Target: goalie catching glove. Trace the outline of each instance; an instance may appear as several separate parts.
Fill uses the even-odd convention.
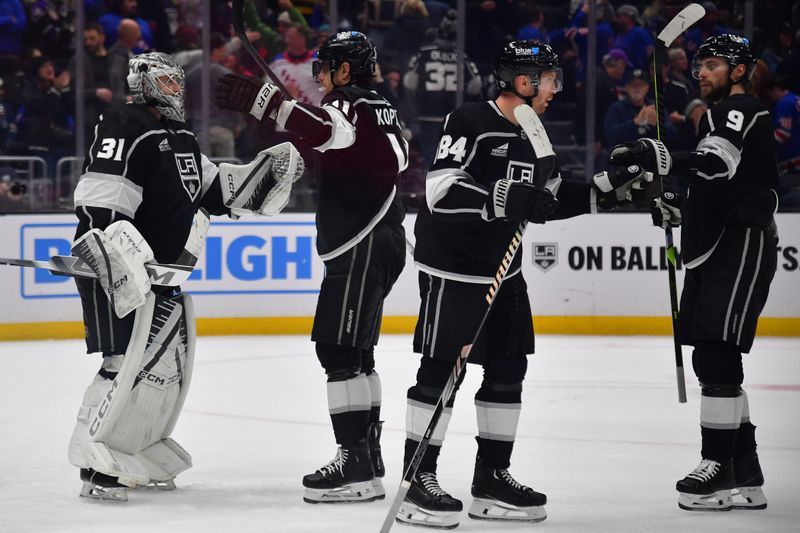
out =
[[[84,234],[73,243],[71,250],[73,254],[86,262],[93,270],[119,318],[123,318],[131,312],[144,304],[151,287],[151,282],[145,267],[146,263],[154,260],[154,253],[144,238],[131,222],[124,220],[110,224],[105,230],[93,229]]]
[[[680,226],[682,221],[681,210],[682,199],[680,195],[671,192],[665,191],[658,197],[652,200],[650,210],[654,226],[658,226],[664,229],[668,227],[675,227]]]
[[[259,152],[253,161],[245,165],[238,165],[223,163],[219,165],[219,171],[223,201],[234,215],[252,214],[272,216],[278,213],[287,205],[291,192],[292,186],[304,173],[304,161],[295,147],[291,143],[285,142]]]

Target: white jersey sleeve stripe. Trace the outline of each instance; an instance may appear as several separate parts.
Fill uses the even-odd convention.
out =
[[[407,169],[409,163],[406,154],[408,151],[408,146],[405,140],[393,134],[387,134],[388,139],[397,158],[398,168],[398,172],[402,172]],[[402,142],[405,146],[401,146],[400,142]]]
[[[701,175],[698,171],[698,174],[707,179],[710,179],[727,175],[729,179],[733,177],[741,160],[741,151],[734,146],[731,142],[722,137],[709,135],[700,140],[697,146],[697,151],[714,154],[720,158],[727,168],[727,174],[716,174],[712,176]]]
[[[98,207],[118,211],[132,219],[143,198],[142,187],[136,185],[128,180],[116,175],[91,172],[86,172],[80,179],[74,194],[74,207]]]
[[[327,124],[331,124],[331,137],[323,144],[314,148],[320,152],[324,152],[330,149],[343,149],[354,145],[356,132],[355,127],[340,110],[328,104],[322,106],[331,116],[332,122]]]
[[[218,166],[212,162],[210,160],[206,155],[201,153],[202,184],[201,185],[201,197],[205,195],[219,172]]]
[[[466,178],[470,178],[470,176],[466,171],[455,169],[444,169],[430,172],[429,172],[426,179],[426,196],[429,209],[433,212],[436,204],[449,192],[451,186]],[[482,193],[488,196],[487,192],[481,189],[462,182],[458,184]]]

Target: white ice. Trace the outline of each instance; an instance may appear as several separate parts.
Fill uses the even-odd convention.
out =
[[[174,436],[193,456],[194,467],[178,477],[179,490],[169,493],[131,493],[128,503],[105,503],[78,498],[79,474],[67,461],[66,449],[83,391],[100,365],[97,357],[83,355],[82,341],[0,343],[0,532],[94,531],[135,532],[375,532],[379,529],[399,481],[404,428],[405,394],[414,379],[417,361],[408,336],[383,336],[377,352],[377,366],[383,378],[384,455],[387,465],[387,500],[354,505],[311,505],[303,503],[300,479],[333,457],[334,443],[327,413],[324,378],[307,337],[203,337],[198,340],[193,384]],[[677,404],[672,340],[664,337],[578,337],[540,336],[525,383],[522,414],[511,470],[518,480],[548,494],[547,521],[531,526],[472,521],[464,515],[458,531],[641,532],[800,532],[800,339],[759,338],[745,362],[746,382],[766,480],[767,510],[720,513],[690,513],[678,510],[674,483],[699,463],[699,391],[691,369],[691,353],[685,353],[689,403]],[[443,487],[469,504],[476,426],[472,399],[480,378],[480,368],[472,365],[458,397],[440,461],[440,480]],[[417,531],[395,523],[393,531]]]

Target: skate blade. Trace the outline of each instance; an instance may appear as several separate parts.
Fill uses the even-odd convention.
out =
[[[377,497],[371,480],[369,481],[352,483],[341,487],[326,489],[318,489],[306,488],[304,494],[303,500],[308,503],[357,503],[374,501]]]
[[[372,484],[375,494],[375,499],[380,500],[384,499],[386,493],[381,479],[377,477],[372,479]]]
[[[86,498],[92,500],[115,502],[124,502],[128,501],[127,493],[128,489],[124,487],[101,487],[88,482],[84,482],[80,492],[80,497]]]
[[[544,506],[519,507],[500,501],[475,498],[468,511],[468,516],[473,519],[481,520],[534,522],[541,522],[547,518],[546,510]]]
[[[404,501],[397,513],[395,520],[399,523],[412,526],[442,529],[451,529],[456,528],[459,524],[459,513],[451,511],[435,511],[422,508],[408,501]]]
[[[752,487],[739,487],[732,490],[732,508],[742,510],[762,510],[767,508],[767,501],[762,489],[757,486]]]
[[[146,492],[153,491],[172,491],[176,490],[176,486],[174,480],[169,480],[167,481],[152,481],[145,485],[140,485],[136,487],[136,491],[142,491]]]
[[[678,505],[680,509],[688,511],[709,511],[714,512],[723,511],[730,511],[732,508],[732,501],[731,490],[724,490],[706,495],[701,495],[679,492],[679,498]]]

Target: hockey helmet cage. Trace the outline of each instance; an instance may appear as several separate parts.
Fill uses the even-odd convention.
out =
[[[731,34],[723,34],[710,37],[703,42],[698,49],[693,60],[692,67],[692,75],[695,79],[699,79],[700,68],[702,60],[712,57],[718,57],[726,60],[730,70],[743,63],[748,69],[744,79],[749,80],[753,74],[757,60],[750,48],[750,42],[747,38]]]
[[[563,81],[559,58],[550,45],[531,40],[510,41],[505,46],[496,59],[494,69],[495,83],[499,89],[514,92],[513,81],[515,77],[522,74],[528,76],[537,90],[539,86],[540,72],[551,71],[556,72],[556,93],[562,89]]]
[[[318,59],[313,62],[312,67],[313,78],[317,79],[324,66],[328,66],[332,76],[341,64],[346,62],[350,64],[351,79],[354,84],[369,85],[376,74],[377,53],[374,43],[363,33],[355,31],[343,31],[329,36],[318,51]]]
[[[457,34],[458,14],[455,9],[451,9],[446,12],[439,25],[438,30],[438,37],[445,41],[455,41]]]
[[[185,82],[184,72],[171,55],[159,52],[149,52],[134,56],[129,61],[129,71],[127,80],[134,102],[153,106],[169,119],[185,123],[184,108]]]

